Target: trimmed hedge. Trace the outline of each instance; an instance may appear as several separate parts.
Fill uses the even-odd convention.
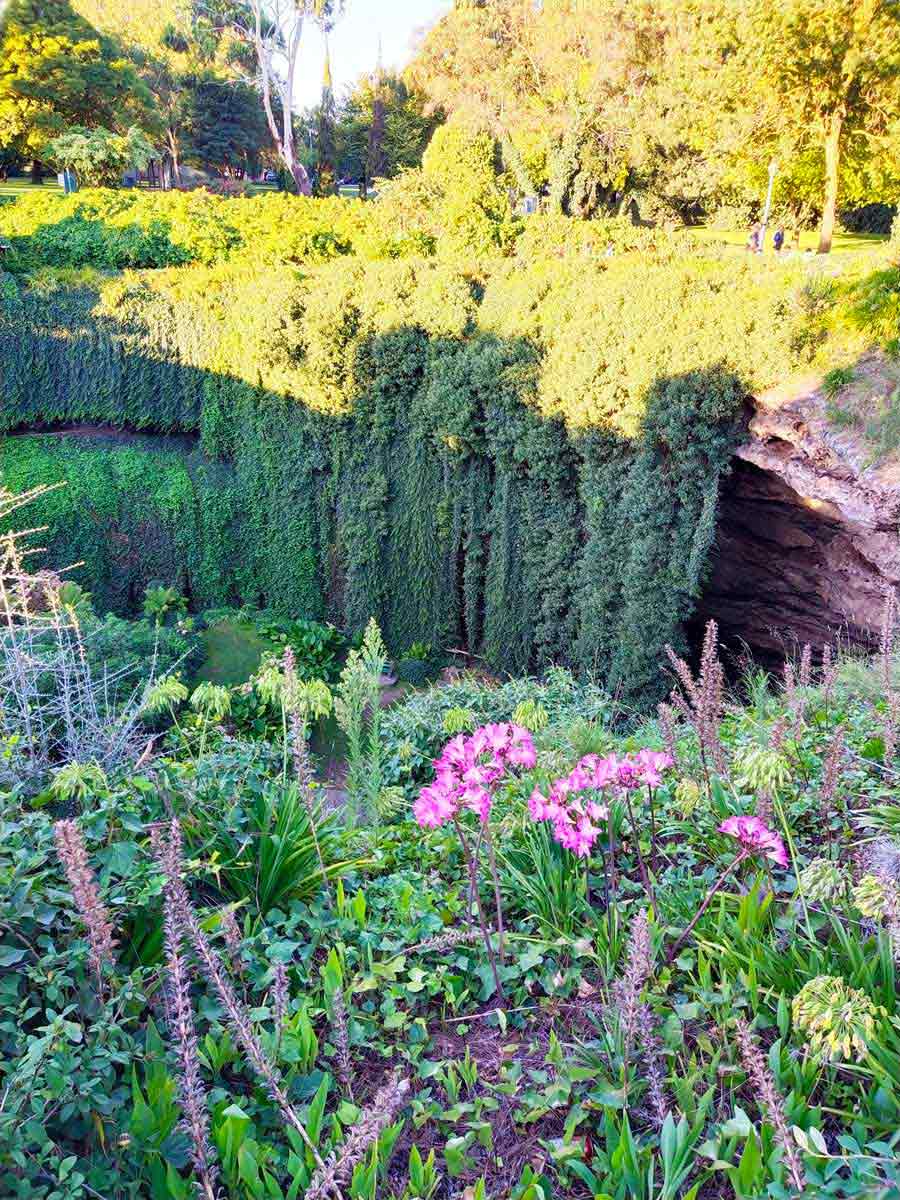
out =
[[[719,480],[729,461],[746,389],[774,382],[812,355],[821,333],[804,299],[802,264],[773,270],[765,263],[696,252],[683,255],[554,258],[469,271],[430,260],[368,262],[348,257],[299,275],[287,268],[193,268],[122,276],[93,289],[22,289],[4,304],[0,340],[4,384],[0,427],[98,422],[158,432],[199,432],[204,458],[181,470],[179,487],[155,492],[161,528],[180,531],[171,545],[187,587],[206,604],[237,600],[359,629],[375,614],[395,651],[417,641],[461,647],[513,672],[535,670],[555,661],[595,669],[633,701],[653,693],[663,643],[678,643],[697,594],[714,529]],[[70,499],[54,499],[53,528],[82,555],[83,515]],[[127,483],[110,467],[122,515],[146,495],[141,478]],[[112,577],[101,541],[90,542],[90,572]],[[75,477],[78,455],[53,466]]]

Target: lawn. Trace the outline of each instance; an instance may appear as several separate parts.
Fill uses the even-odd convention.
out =
[[[706,227],[691,227],[689,231],[693,237],[706,242],[719,242],[742,249],[746,246],[749,234],[749,229],[721,230]],[[832,253],[853,252],[873,247],[887,240],[884,235],[874,234],[837,232],[834,237]],[[800,247],[802,251],[815,251],[818,244],[818,231],[811,230],[800,233]],[[772,253],[772,237],[777,226],[770,226],[767,231],[766,250]]]
[[[16,178],[0,181],[0,197],[12,197],[37,191],[55,192],[62,196],[63,193],[55,178],[48,178],[40,185],[33,184],[29,178],[23,177]]]
[[[195,677],[196,682],[209,682],[226,686],[236,686],[245,683],[257,669],[264,651],[276,649],[274,644],[261,637],[251,622],[226,619],[208,627],[201,635],[204,651],[204,660]]]

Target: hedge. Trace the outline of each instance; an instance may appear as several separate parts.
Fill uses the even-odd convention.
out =
[[[495,666],[522,673],[556,662],[594,669],[632,701],[652,695],[664,642],[679,643],[698,592],[714,531],[718,486],[731,456],[746,390],[774,382],[811,357],[823,333],[821,305],[809,303],[801,264],[779,268],[714,254],[502,261],[474,272],[427,259],[370,262],[348,257],[298,274],[289,268],[194,268],[125,275],[90,289],[19,289],[4,302],[0,350],[4,384],[0,428],[93,422],[166,433],[199,433],[201,450],[176,470],[169,451],[159,451],[160,472],[179,486],[156,487],[148,501],[187,586],[207,604],[237,599],[358,629],[375,614],[396,653],[416,640],[465,649]],[[56,537],[90,559],[89,577],[115,575],[115,552],[96,539],[81,548],[95,485],[53,500]],[[109,485],[124,515],[147,494],[143,478],[109,467]],[[79,475],[86,448],[68,458],[54,451],[53,471]],[[12,439],[1,463],[17,460]]]
[[[231,593],[234,567],[230,537],[238,497],[230,485],[234,474],[228,467],[204,462],[186,438],[161,439],[152,437],[28,435],[7,438],[0,457],[3,485],[18,493],[40,483],[65,484],[47,495],[33,513],[47,529],[39,538],[50,563],[60,568],[76,565],[70,576],[90,590],[97,612],[134,613],[140,611],[147,584],[161,580],[187,592],[196,610],[221,604]]]
[[[618,251],[655,248],[672,243],[671,235],[617,220],[578,222],[548,215],[533,216],[524,222],[510,218],[505,192],[499,192],[508,211],[484,212],[461,200],[454,164],[448,164],[449,200],[442,198],[441,188],[415,185],[419,172],[388,183],[383,197],[374,203],[336,197],[317,199],[272,192],[249,197],[221,197],[202,190],[190,192],[93,188],[68,195],[40,190],[0,203],[0,239],[7,247],[3,267],[17,276],[32,276],[48,268],[113,270],[237,262],[259,264],[316,265],[345,255],[375,260],[433,253],[443,259],[473,258],[480,244],[529,258],[578,250],[598,256],[610,245]]]

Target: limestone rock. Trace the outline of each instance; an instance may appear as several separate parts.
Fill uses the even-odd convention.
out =
[[[718,532],[699,617],[715,616],[729,641],[744,640],[756,654],[779,656],[796,644],[808,641],[818,647],[835,640],[869,646],[877,637],[886,585],[900,585],[900,452],[890,445],[894,419],[900,421],[900,367],[874,352],[855,364],[852,382],[830,397],[819,380],[798,380],[753,399],[747,437],[736,453],[732,473],[723,483]]]

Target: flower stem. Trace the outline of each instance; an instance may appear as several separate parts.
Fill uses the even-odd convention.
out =
[[[637,824],[635,820],[629,793],[625,788],[624,796],[635,845],[641,879],[651,905],[656,912],[656,904],[654,892],[651,884],[645,861],[640,848],[640,838]]]
[[[468,870],[471,887],[475,897],[481,930],[498,995],[501,999],[505,999],[492,944],[477,883],[476,866],[458,820],[454,815],[453,822],[458,834]]]
[[[504,960],[504,926],[499,877],[497,867],[492,836],[486,822],[485,824],[485,836],[488,852],[489,863],[492,874],[497,920],[497,928],[499,940],[499,956],[502,964]]]
[[[666,956],[666,965],[671,964],[680,948],[688,938],[714,897],[718,892],[730,874],[744,861],[750,856],[750,851],[744,849],[720,875],[708,892],[704,900],[683,932],[673,944]]]

